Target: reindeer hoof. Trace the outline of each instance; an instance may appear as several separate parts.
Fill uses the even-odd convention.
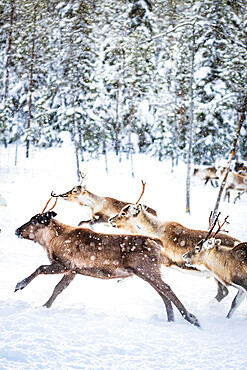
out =
[[[25,279],[20,282],[16,284],[15,291],[13,292],[19,291],[17,290],[21,290],[25,288],[27,284]]]
[[[191,313],[188,313],[187,317],[184,318],[193,325],[199,328],[201,327],[199,321],[196,316]]]
[[[49,304],[47,301],[43,306],[43,307],[50,308],[52,304]]]

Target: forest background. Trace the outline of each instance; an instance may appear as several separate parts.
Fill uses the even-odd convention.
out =
[[[121,157],[122,152],[133,152],[150,153],[160,160],[169,157],[175,164],[178,158],[186,159],[190,139],[192,143],[193,162],[199,164],[212,164],[219,158],[226,158],[229,152],[246,90],[247,78],[247,16],[245,0],[206,0],[202,1],[144,0],[68,0],[0,0],[0,141],[6,146],[10,143],[25,143],[27,158],[30,154],[30,145],[49,147],[62,143],[62,131],[68,131],[75,146],[77,160],[84,160],[85,155],[95,156],[113,150]],[[242,159],[247,159],[247,121],[242,128],[236,155]]]

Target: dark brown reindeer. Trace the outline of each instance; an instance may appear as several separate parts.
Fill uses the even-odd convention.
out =
[[[130,204],[123,208],[120,213],[109,219],[110,225],[120,228],[124,228],[125,230],[134,231],[138,234],[146,235],[158,238],[163,242],[164,248],[162,252],[165,257],[165,263],[167,267],[177,268],[184,272],[191,272],[202,275],[202,272],[198,270],[196,266],[187,266],[182,255],[189,251],[209,233],[206,231],[190,229],[174,221],[164,221],[154,216],[147,212],[141,204]],[[241,242],[237,239],[222,233],[217,236],[221,239],[222,244],[230,248],[234,247],[235,243],[239,243]],[[217,286],[218,290],[215,299],[219,302],[228,295],[228,289],[220,281],[216,279]]]
[[[57,195],[53,193],[52,196],[55,197],[61,197],[65,200],[79,204],[80,206],[84,206],[89,207],[92,213],[92,216],[90,220],[80,222],[79,225],[83,225],[85,223],[89,223],[89,225],[93,225],[99,223],[108,223],[108,219],[121,211],[122,208],[129,203],[113,198],[109,197],[105,197],[99,196],[87,190],[86,186],[82,186],[82,181],[81,184],[72,188],[71,190],[65,193]],[[158,215],[154,209],[147,207],[147,211],[155,215]],[[142,181],[143,188],[142,193],[143,194],[145,186],[145,183]],[[81,175],[83,181],[85,176]]]
[[[136,275],[151,285],[161,297],[166,307],[168,321],[174,321],[174,316],[172,303],[176,306],[185,320],[198,327],[200,326],[198,320],[193,314],[189,313],[171,289],[161,278],[162,244],[159,239],[135,235],[121,235],[97,233],[87,228],[73,227],[64,224],[55,219],[56,213],[50,210],[44,213],[38,214],[34,216],[26,223],[19,228],[15,232],[18,237],[34,241],[38,243],[46,250],[50,263],[49,265],[42,265],[35,270],[31,275],[24,279],[16,285],[15,291],[25,288],[34,278],[41,274],[63,274],[62,278],[55,288],[51,296],[43,306],[50,307],[56,298],[72,281],[77,274],[100,278],[103,279],[124,278]]]
[[[221,224],[212,237],[211,236],[213,229],[216,226],[217,218],[214,224],[205,238],[200,241],[190,252],[186,253],[183,257],[187,264],[192,266],[195,265],[203,268],[203,266],[214,274],[216,278],[222,282],[226,286],[232,286],[239,290],[232,302],[231,307],[226,318],[230,318],[243,300],[247,293],[247,243],[238,243],[235,247],[230,249],[225,247],[220,240],[215,238],[222,226]]]
[[[245,164],[243,163],[236,162],[234,167],[234,171],[236,171],[236,172],[245,176],[247,176],[247,166],[243,165]]]

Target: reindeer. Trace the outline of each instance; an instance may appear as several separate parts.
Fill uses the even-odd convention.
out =
[[[198,320],[193,314],[189,313],[168,285],[162,280],[161,276],[162,256],[161,251],[163,247],[161,241],[157,239],[143,236],[123,234],[118,235],[97,233],[87,228],[73,227],[64,224],[55,219],[56,213],[50,210],[34,216],[29,221],[17,229],[15,233],[18,237],[30,240],[40,244],[46,251],[51,265],[42,265],[35,270],[31,275],[24,279],[16,285],[15,291],[23,289],[36,277],[41,274],[63,274],[62,278],[55,288],[51,296],[43,306],[49,308],[57,297],[72,281],[77,274],[89,276],[103,279],[126,278],[135,275],[139,277],[151,285],[161,297],[166,307],[168,321],[174,321],[174,316],[172,303],[176,306],[185,320],[198,327],[200,326]]]
[[[243,163],[236,162],[234,167],[234,171],[236,171],[236,172],[245,176],[247,176],[247,166],[243,165],[245,164]]]
[[[242,175],[242,174],[231,171],[228,175],[226,183],[226,188],[225,193],[224,200],[228,200],[229,203],[230,201],[230,195],[231,191],[233,191],[237,192],[237,196],[234,199],[233,203],[236,203],[237,199],[240,199],[240,196],[245,193],[247,192],[247,176]]]
[[[243,300],[247,292],[247,243],[238,243],[235,247],[230,249],[223,245],[221,239],[218,239],[218,234],[220,227],[213,236],[214,237],[209,238],[215,225],[215,223],[205,238],[200,241],[191,251],[186,253],[183,257],[187,264],[191,265],[203,266],[213,274],[225,286],[232,286],[239,290],[232,302],[230,310],[226,317],[230,318]],[[217,234],[217,240],[215,237]]]
[[[206,185],[210,180],[211,185],[214,187],[218,187],[218,183],[217,181],[213,182],[213,180],[218,180],[224,171],[224,167],[218,167],[220,168],[212,167],[206,167],[208,168],[203,168],[201,169],[195,168],[193,174],[193,176],[195,176],[199,178],[200,179],[205,181],[204,185]]]
[[[65,193],[58,195],[52,193],[52,197],[61,197],[65,200],[72,202],[75,202],[81,206],[85,206],[90,208],[92,213],[92,219],[85,221],[81,221],[78,226],[83,225],[83,223],[89,223],[89,225],[93,225],[99,223],[108,223],[108,219],[121,211],[122,208],[129,203],[115,199],[116,198],[98,196],[87,190],[85,186],[79,185],[74,187],[69,191]],[[148,206],[147,211],[155,215],[157,215],[156,211]],[[141,196],[138,198],[140,199],[144,191],[145,184],[142,180],[143,187]],[[83,181],[84,178],[81,174]]]
[[[134,231],[138,234],[142,234],[158,238],[162,241],[164,248],[162,252],[165,256],[166,266],[178,269],[183,272],[193,272],[199,274],[203,273],[194,266],[190,266],[188,267],[183,258],[184,254],[189,251],[201,240],[207,235],[207,231],[196,230],[187,228],[177,222],[169,221],[163,221],[147,212],[142,205],[138,204],[135,205],[129,204],[122,209],[120,213],[109,219],[111,225],[119,228],[123,227],[128,230],[128,226],[132,232]],[[239,240],[224,234],[219,234],[219,238],[226,247],[231,248],[233,247],[235,242],[240,242]],[[219,302],[229,294],[227,288],[218,281],[217,281],[218,290],[215,299]]]

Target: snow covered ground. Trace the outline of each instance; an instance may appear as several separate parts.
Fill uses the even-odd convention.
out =
[[[57,299],[50,310],[41,306],[47,301],[60,276],[38,276],[26,289],[14,293],[15,284],[34,271],[38,266],[47,262],[47,256],[40,245],[15,237],[14,230],[42,210],[52,191],[58,193],[67,191],[79,183],[75,174],[75,161],[73,149],[67,144],[60,148],[39,151],[32,149],[31,158],[25,160],[25,148],[19,148],[17,167],[14,163],[15,148],[11,146],[7,149],[0,148],[0,192],[7,201],[7,207],[0,207],[0,259],[1,263],[0,276],[0,369],[156,369],[247,369],[247,300],[243,302],[230,320],[225,318],[236,290],[231,287],[229,296],[220,303],[211,302],[217,290],[214,280],[181,273],[164,267],[164,281],[169,284],[188,310],[199,318],[202,329],[190,326],[175,309],[176,323],[167,323],[163,301],[150,286],[136,277],[127,279],[121,283],[77,276],[73,282]],[[186,226],[199,229],[207,229],[210,211],[214,208],[218,190],[193,178],[191,185],[191,215],[185,214],[185,181],[186,167],[181,163],[171,173],[171,162],[158,162],[143,155],[134,156],[135,179],[131,177],[130,163],[123,156],[121,164],[113,155],[108,157],[108,175],[105,171],[105,158],[81,162],[81,171],[87,174],[85,181],[89,190],[99,195],[113,197],[134,203],[141,193],[141,178],[147,182],[142,202],[156,209],[161,219],[178,221]],[[221,203],[222,218],[229,214],[229,234],[246,242],[247,194],[236,204]],[[56,209],[58,220],[74,226],[89,214],[86,209],[59,199]],[[109,226],[104,231],[110,232]],[[103,231],[103,226],[97,228]]]

